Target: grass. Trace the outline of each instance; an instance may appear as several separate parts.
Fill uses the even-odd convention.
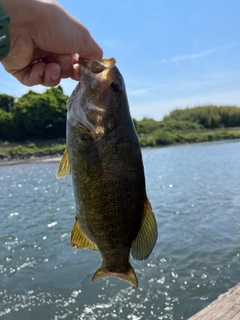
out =
[[[240,139],[240,129],[236,130],[235,128],[233,129],[227,129],[207,130],[197,131],[183,132],[179,131],[171,132],[165,130],[157,129],[153,134],[149,135],[144,135],[139,138],[141,147],[165,146],[174,144],[193,143],[211,141],[225,140],[234,139]]]
[[[139,135],[140,147],[155,147],[189,143],[196,143],[200,142],[224,140],[235,139],[240,139],[240,128],[217,129],[213,130],[201,130],[203,129],[185,131],[179,130],[168,130],[167,128],[156,126],[151,132],[150,134],[144,134],[142,131]],[[58,156],[62,155],[66,147],[64,140],[60,140],[42,141],[24,142],[20,144],[14,143],[8,143],[7,141],[0,143],[0,161],[3,160],[37,157],[50,156]]]
[[[64,151],[66,147],[65,143],[62,142],[64,141],[38,141],[36,142],[30,142],[20,143],[22,144],[4,142],[0,144],[0,152],[1,158],[11,159],[12,158],[17,158],[15,157],[21,158],[22,156],[29,157],[37,157],[46,156],[61,155]]]

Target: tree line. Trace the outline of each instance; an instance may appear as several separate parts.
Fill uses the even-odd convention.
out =
[[[66,104],[68,96],[64,95],[62,88],[59,86],[55,88],[51,88],[40,94],[31,90],[26,94],[17,99],[12,96],[4,94],[0,94],[0,139],[4,141],[22,141],[35,139],[39,140],[56,139],[65,137],[66,131]]]
[[[169,115],[164,117],[164,121],[172,120],[183,121],[187,121],[199,124],[200,125],[207,129],[225,128],[234,127],[240,127],[240,108],[236,106],[221,106],[208,105],[204,106],[200,106],[192,108],[180,109],[173,110]]]
[[[12,95],[0,94],[0,140],[5,141],[12,141],[16,142],[30,140],[49,140],[61,138],[65,138],[66,132],[66,104],[68,97],[63,92],[61,86],[46,90],[44,93],[37,93],[31,90],[16,100]],[[235,127],[240,127],[240,108],[236,106],[221,106],[207,105],[192,108],[180,109],[176,109],[173,111],[161,121],[145,118],[140,121],[133,119],[136,130],[143,142],[147,139],[152,143],[150,140],[154,137],[154,143],[159,144],[171,134],[175,133],[175,139],[177,137],[176,133],[197,132],[202,130],[206,130]]]

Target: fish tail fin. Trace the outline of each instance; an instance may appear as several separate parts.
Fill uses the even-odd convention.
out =
[[[114,277],[115,277],[119,279],[130,283],[133,287],[137,288],[138,286],[138,281],[134,270],[130,264],[129,263],[129,268],[126,272],[122,273],[111,272],[102,266],[98,269],[92,278],[92,281],[96,281],[103,278]]]

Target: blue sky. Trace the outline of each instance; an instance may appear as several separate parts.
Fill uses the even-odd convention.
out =
[[[61,5],[87,26],[93,36],[104,50],[104,57],[115,57],[119,68],[125,79],[132,117],[140,119],[146,116],[157,119],[161,119],[173,109],[210,103],[215,104],[229,104],[240,105],[240,0],[158,0],[138,1],[132,0],[114,1],[104,0],[106,1],[58,0]],[[30,88],[23,86],[5,72],[1,65],[0,70],[0,93],[7,93],[18,97],[27,92]],[[66,94],[70,95],[76,84],[73,80],[63,80],[61,84]],[[31,89],[42,93],[46,88],[38,86]]]

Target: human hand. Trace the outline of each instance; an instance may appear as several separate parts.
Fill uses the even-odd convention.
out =
[[[9,30],[11,43],[10,47],[10,51],[7,57],[1,61],[6,71],[13,75],[23,84],[27,86],[31,86],[41,84],[45,86],[55,86],[59,84],[62,78],[71,78],[75,80],[79,80],[79,66],[78,62],[79,54],[82,58],[91,59],[102,59],[102,50],[91,36],[87,28],[67,12],[54,0],[0,0],[5,12],[10,16]]]

